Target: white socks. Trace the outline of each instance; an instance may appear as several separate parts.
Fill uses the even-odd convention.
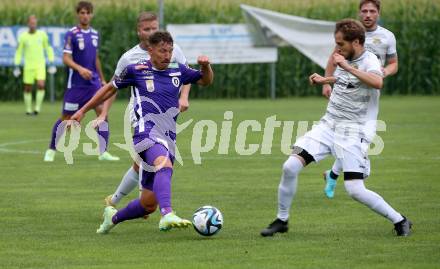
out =
[[[292,201],[297,189],[297,177],[303,166],[302,162],[296,157],[290,156],[287,160],[283,165],[283,172],[281,177],[281,181],[278,188],[278,211],[277,218],[283,221],[288,221],[290,208]]]
[[[111,202],[115,205],[124,197],[130,193],[134,188],[138,186],[139,182],[139,174],[132,168],[134,167],[130,167],[122,179],[121,182],[116,191],[113,195],[111,199]]]
[[[342,169],[343,171],[342,166],[342,161],[339,159],[335,159],[335,160],[331,169],[332,170],[334,174],[339,175],[341,175]]]
[[[350,196],[355,200],[365,205],[377,213],[389,219],[392,223],[396,223],[403,220],[403,216],[393,209],[381,196],[376,193],[365,188],[364,181],[359,179],[360,180],[350,180],[344,181],[345,188]]]

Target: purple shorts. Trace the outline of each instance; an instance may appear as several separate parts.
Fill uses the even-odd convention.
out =
[[[71,88],[66,90],[64,96],[63,108],[62,113],[64,115],[72,115],[78,110],[86,104],[95,94],[99,89],[99,88],[94,89],[93,87],[88,87],[90,88]]]
[[[174,156],[169,153],[168,149],[160,143],[157,143],[152,146],[139,154],[143,161],[144,162],[153,167],[153,163],[156,158],[160,156],[168,156],[173,164],[174,162]],[[140,178],[141,184],[144,189],[153,190],[153,188],[155,172],[149,171],[142,169],[141,177]]]

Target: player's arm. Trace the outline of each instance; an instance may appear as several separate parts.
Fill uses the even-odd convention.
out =
[[[390,76],[396,74],[398,70],[398,61],[396,45],[396,41],[395,36],[391,33],[388,39],[389,40],[389,44],[387,49],[386,58],[387,65],[382,69],[384,78],[388,76]]]
[[[336,69],[336,67],[333,60],[333,54],[336,53],[336,48],[335,48],[332,53],[327,62],[327,64],[325,70],[325,75],[323,76],[328,77],[333,76],[334,73]],[[322,95],[328,98],[330,97],[332,90],[331,84],[325,83],[322,88]]]
[[[189,105],[189,95],[191,87],[191,84],[186,84],[188,85],[183,85],[180,92],[179,103],[179,111],[182,112],[186,111],[188,109]]]
[[[201,67],[202,77],[197,82],[198,85],[205,86],[212,84],[214,76],[209,60],[210,59],[206,56],[199,56],[197,60],[198,60],[198,63]]]
[[[398,69],[398,60],[397,55],[394,57],[390,58],[387,60],[387,64],[385,68],[383,69],[384,77],[391,76],[397,73]]]
[[[330,85],[335,83],[336,82],[336,78],[332,76],[326,77],[320,76],[319,74],[315,73],[310,76],[309,77],[309,81],[311,85]]]
[[[45,49],[47,57],[50,63],[53,64],[54,60],[54,53],[53,49],[50,45],[49,43],[47,34],[44,32],[43,31],[44,36],[43,37],[43,48]]]
[[[116,99],[117,95],[117,90],[115,94],[114,94],[104,101],[101,111],[100,115],[95,119],[99,122],[102,121],[103,121],[107,118],[109,111],[113,103]],[[114,79],[113,77],[112,80]]]
[[[333,57],[334,58],[334,62],[340,66],[340,67],[349,72],[355,76],[363,83],[370,87],[377,89],[381,89],[383,86],[383,77],[380,75],[372,72],[368,72],[362,71],[353,67],[353,66],[349,65],[345,58],[341,55],[337,53],[335,53]],[[378,71],[380,74],[380,64],[378,61]]]
[[[116,91],[117,91],[115,87],[112,82],[110,82],[101,87],[91,99],[79,110],[70,118],[79,122],[80,122],[86,113],[90,110],[95,108],[101,104],[106,100],[115,95]]]
[[[183,85],[180,91],[179,102],[179,111],[182,112],[186,111],[189,107],[189,95],[191,87],[191,84],[185,84],[187,85]],[[173,54],[176,58],[175,59],[177,63],[180,63],[185,65],[188,66],[187,60],[183,52],[180,47],[176,44],[174,44]]]
[[[101,84],[103,85],[106,84],[105,78],[103,73],[102,70],[102,66],[97,52],[96,57],[96,63],[95,61],[97,71],[99,75],[101,80]]]
[[[104,102],[101,113],[100,114],[97,118],[98,122],[100,120],[105,120],[114,101],[116,100],[117,94],[115,94]],[[123,55],[118,61],[116,67],[114,74],[114,75],[111,80],[112,81],[116,78],[114,77],[120,76],[122,72],[126,69],[129,64],[129,60]]]
[[[84,79],[89,80],[92,78],[92,72],[86,68],[85,68],[78,64],[74,61],[71,54],[66,52],[64,52],[63,55],[63,63],[72,69],[78,72]]]
[[[22,60],[23,49],[24,45],[23,39],[23,35],[20,35],[18,42],[18,46],[16,50],[14,60],[14,64],[15,66],[19,66]]]

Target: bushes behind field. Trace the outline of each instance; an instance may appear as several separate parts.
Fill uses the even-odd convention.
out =
[[[395,0],[393,1],[383,1],[381,25],[394,32],[396,36],[399,61],[399,71],[397,75],[386,79],[384,94],[440,94],[440,1],[418,0]],[[244,3],[285,13],[317,19],[335,21],[347,17],[356,17],[358,6],[358,0],[329,0],[305,1],[297,0],[285,1],[249,0],[245,1],[227,0],[189,0],[185,1],[173,0],[165,0],[165,23],[244,23],[239,3]],[[95,2],[95,15],[92,26],[101,32],[102,40],[100,53],[106,78],[110,79],[118,59],[123,52],[136,44],[135,24],[136,16],[140,10],[157,10],[157,1],[148,1],[132,0],[124,2],[99,0]],[[191,93],[191,97],[208,98],[269,98],[270,77],[269,64],[248,64],[246,65],[214,65],[215,81],[213,86],[199,91],[195,85]],[[279,48],[279,61],[276,66],[277,97],[316,95],[320,95],[321,88],[308,86],[307,76],[314,72],[323,73],[323,70],[293,48]],[[60,25],[71,26],[76,23],[73,8],[75,1],[68,4],[66,0],[50,1],[35,1],[25,0],[15,4],[0,3],[0,14],[2,25],[26,24],[28,14],[37,14],[40,25]],[[22,98],[21,81],[13,77],[11,68],[0,67],[0,100],[18,100]],[[65,72],[61,69],[56,75],[56,99],[62,99],[65,84]]]

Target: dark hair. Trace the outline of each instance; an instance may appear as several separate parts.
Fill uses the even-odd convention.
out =
[[[360,44],[363,45],[365,41],[365,29],[363,25],[358,21],[353,19],[345,19],[338,21],[336,24],[335,32],[333,33],[341,32],[343,36],[343,39],[347,41],[352,42],[357,39],[358,39]]]
[[[137,20],[138,25],[140,22],[147,21],[154,21],[158,19],[156,14],[152,12],[147,11],[143,11],[138,15]]]
[[[157,45],[162,42],[167,43],[173,44],[173,39],[171,35],[168,31],[157,31],[150,36],[148,40],[149,44],[149,45],[153,46]]]
[[[85,1],[81,1],[77,3],[76,8],[76,13],[79,13],[82,9],[86,9],[88,12],[93,13],[93,4],[91,2]]]
[[[359,4],[359,10],[361,9],[364,4],[371,3],[376,6],[377,10],[380,11],[380,8],[381,4],[380,0],[361,0]]]

